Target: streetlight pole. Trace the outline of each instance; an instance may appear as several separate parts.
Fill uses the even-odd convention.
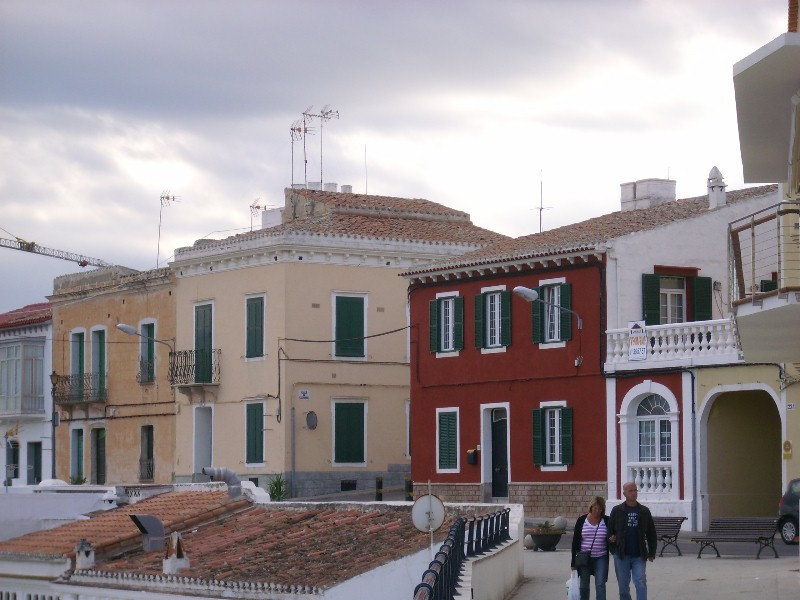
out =
[[[56,428],[59,423],[59,414],[56,409],[56,404],[55,400],[56,396],[56,388],[60,377],[54,369],[49,377],[51,381],[51,401],[52,405],[51,418],[51,478],[56,479]]]
[[[130,325],[122,323],[116,325],[117,329],[129,335],[134,335],[146,340],[152,340],[152,341],[166,345],[169,349],[171,353],[174,353],[174,349],[172,345],[168,341],[162,340],[157,339],[149,336],[144,335],[136,331],[136,329]],[[175,341],[175,338],[170,338],[170,341]]]

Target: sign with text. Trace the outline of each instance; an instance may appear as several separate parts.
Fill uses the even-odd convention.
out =
[[[644,321],[633,321],[628,323],[629,333],[629,361],[646,361],[648,352],[648,343]]]

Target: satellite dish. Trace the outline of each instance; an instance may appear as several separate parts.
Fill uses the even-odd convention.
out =
[[[413,504],[411,513],[414,526],[419,530],[423,532],[432,532],[438,529],[443,523],[445,514],[444,505],[440,498],[431,494],[420,496]]]

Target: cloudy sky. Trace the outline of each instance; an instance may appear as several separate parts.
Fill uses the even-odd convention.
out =
[[[175,249],[203,237],[222,237],[251,228],[251,204],[282,206],[284,186],[304,181],[302,140],[291,145],[290,126],[309,105],[315,114],[327,104],[340,118],[308,123],[315,130],[306,137],[308,181],[324,181],[352,185],[355,192],[429,199],[470,213],[475,224],[515,237],[539,231],[539,205],[545,230],[619,209],[619,183],[650,177],[675,178],[679,198],[705,194],[708,171],[718,165],[731,189],[743,187],[732,83],[732,65],[786,30],[786,0],[442,0],[268,0],[59,1],[1,0],[0,5],[0,238],[19,238],[141,270],[165,265]],[[56,275],[81,270],[73,263],[0,247],[0,313],[46,299]],[[163,209],[159,199],[165,189],[178,200]]]

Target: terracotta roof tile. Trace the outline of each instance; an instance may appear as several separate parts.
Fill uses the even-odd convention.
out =
[[[48,303],[36,303],[6,313],[0,314],[0,328],[10,328],[42,323],[49,321],[52,317],[52,306]]]
[[[649,208],[615,212],[547,231],[517,238],[503,240],[495,244],[450,259],[429,263],[420,269],[404,273],[408,275],[500,262],[529,257],[555,255],[582,250],[590,250],[605,242],[633,233],[654,229],[676,221],[697,217],[708,212],[708,195],[667,202]],[[774,184],[728,192],[726,201],[730,204],[771,194],[778,188]]]
[[[413,213],[441,216],[459,217],[469,220],[469,214],[425,199],[414,198],[414,199],[352,193],[326,192],[316,190],[296,189],[287,192],[309,198],[327,205],[334,209],[345,210],[362,210]]]

